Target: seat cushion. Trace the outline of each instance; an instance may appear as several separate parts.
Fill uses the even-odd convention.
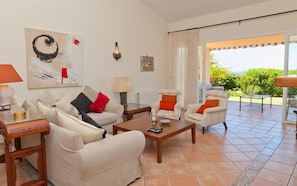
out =
[[[194,120],[201,121],[203,117],[203,115],[198,113],[191,113],[193,114],[188,114],[187,117]]]
[[[117,114],[109,112],[103,111],[102,113],[98,113],[92,112],[86,114],[89,116],[101,126],[104,127],[104,125],[106,125],[112,123],[117,122]]]
[[[159,110],[157,114],[158,116],[165,117],[174,117],[175,115],[174,111],[168,110]]]

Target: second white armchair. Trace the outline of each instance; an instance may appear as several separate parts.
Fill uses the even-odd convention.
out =
[[[227,129],[226,120],[227,107],[228,103],[229,94],[224,92],[225,91],[217,90],[208,90],[207,93],[206,101],[202,104],[190,104],[187,106],[187,110],[185,113],[185,120],[196,123],[196,125],[201,126],[202,128],[202,132],[204,135],[205,131],[205,127],[206,127],[217,124],[223,123],[225,128],[226,129]]]

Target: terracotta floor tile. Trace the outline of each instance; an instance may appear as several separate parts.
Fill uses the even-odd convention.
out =
[[[167,169],[165,165],[163,164],[152,164],[154,165],[149,164],[147,165],[145,165],[143,166],[145,175],[151,176],[152,175],[167,175]]]
[[[288,165],[277,162],[272,161],[268,161],[264,167],[268,169],[269,169],[282,173],[289,175],[292,175],[292,173],[294,169],[294,167],[293,167],[294,165]]]
[[[231,162],[213,162],[212,165],[214,166],[218,173],[225,173],[240,172],[240,170]]]
[[[222,178],[217,174],[201,174],[197,175],[198,180],[201,185],[205,185],[206,186],[210,185],[214,186],[225,185],[225,184]]]
[[[282,186],[278,184],[264,179],[258,177],[254,179],[251,185],[252,186]]]
[[[253,146],[248,144],[249,145],[236,144],[235,147],[237,148],[242,152],[251,152],[260,151],[258,149]]]
[[[172,175],[170,176],[171,180],[173,186],[198,186],[200,185],[197,180],[195,176],[191,175]]]
[[[188,166],[190,165],[184,164],[169,164],[171,165],[167,165],[167,168],[170,175],[187,175],[192,174],[192,171],[190,167]]]
[[[251,162],[252,161],[239,161],[237,162],[232,162],[242,171],[244,171],[248,166]]]
[[[248,157],[243,153],[225,153],[228,158],[232,161],[247,161],[252,160]]]
[[[207,158],[209,162],[218,162],[231,161],[225,153],[208,153],[207,155],[206,153],[206,158]]]
[[[219,174],[220,176],[224,181],[227,185],[231,186],[240,174],[241,173],[228,173],[224,174]]]
[[[259,173],[257,177],[260,177],[261,178],[272,182],[275,183],[282,185],[287,185],[289,181],[290,177],[290,176],[285,174],[274,171],[269,169],[263,168]]]
[[[171,184],[169,176],[145,176],[145,186],[171,186]]]
[[[190,164],[191,169],[192,169],[195,174],[201,174],[216,173],[215,167],[210,163],[208,162],[200,162],[198,163],[194,163]]]

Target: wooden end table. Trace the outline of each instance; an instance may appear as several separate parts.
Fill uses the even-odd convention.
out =
[[[0,155],[2,156],[1,160],[6,162],[7,180],[7,186],[15,186],[16,178],[16,167],[14,162],[16,158],[17,159],[25,157],[35,153],[39,154],[37,159],[39,179],[30,181],[22,184],[23,185],[47,185],[46,155],[45,142],[44,136],[50,132],[50,126],[47,120],[43,118],[39,115],[24,115],[25,112],[21,111],[15,111],[15,109],[5,111],[0,111],[0,134],[2,134],[4,138],[5,146],[5,155]],[[33,134],[40,134],[41,141],[40,145],[30,147],[22,149],[20,143],[21,137]],[[10,149],[13,140],[15,141],[15,145],[16,149]],[[21,114],[21,116],[16,117],[16,114]],[[5,156],[5,158],[2,157]]]
[[[186,121],[178,120],[173,120],[168,124],[160,124],[160,122],[157,123],[155,127],[158,128],[163,128],[163,131],[160,133],[155,133],[148,131],[147,130],[147,129],[152,127],[152,124],[151,119],[148,115],[148,117],[143,117],[125,122],[113,125],[113,134],[116,135],[118,131],[125,131],[138,130],[142,132],[145,136],[145,138],[154,141],[156,141],[157,145],[157,159],[158,163],[162,163],[162,145],[163,141],[174,136],[187,130],[191,129],[192,143],[195,144],[196,140],[196,125],[197,124]]]
[[[138,113],[147,112],[147,110],[150,114],[151,108],[151,107],[147,105],[140,104],[134,103],[128,103],[127,106],[124,107],[124,112],[122,113],[126,116],[127,120],[131,120],[133,116],[133,114],[136,114]]]

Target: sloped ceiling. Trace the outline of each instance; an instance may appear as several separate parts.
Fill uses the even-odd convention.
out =
[[[183,20],[197,17],[224,11],[240,8],[251,5],[266,2],[271,0],[142,0],[145,4],[166,20],[170,23]]]

